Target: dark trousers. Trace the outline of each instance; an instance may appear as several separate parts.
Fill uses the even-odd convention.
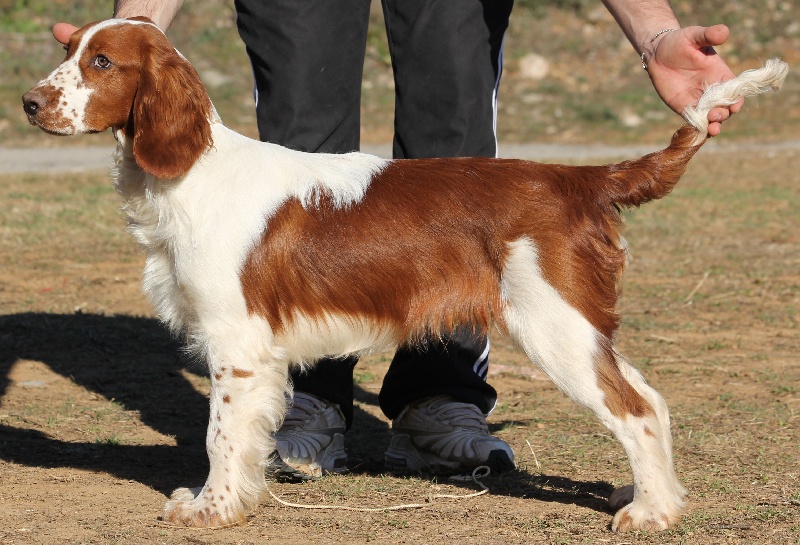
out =
[[[514,0],[382,0],[395,80],[395,133],[392,152],[395,158],[466,156],[496,156],[495,115],[496,95],[501,69],[502,42]],[[359,150],[361,85],[368,27],[370,0],[236,0],[238,27],[253,66],[259,134],[262,140],[309,152],[339,153]],[[388,418],[395,418],[407,404],[432,395],[449,394],[488,413],[496,403],[496,392],[485,380],[488,367],[488,340],[485,334],[464,327],[442,340],[432,340],[419,347],[402,347],[396,352],[379,396],[381,408]],[[343,360],[322,360],[311,372],[291,375],[296,390],[310,393],[339,404],[349,424],[352,419],[354,357]]]

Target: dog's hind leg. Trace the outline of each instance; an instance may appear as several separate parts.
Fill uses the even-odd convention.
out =
[[[665,529],[679,520],[684,505],[685,490],[678,481],[673,468],[668,413],[664,399],[645,383],[640,374],[615,354],[609,340],[599,333],[581,313],[566,302],[556,289],[544,279],[537,264],[537,249],[531,241],[523,239],[512,244],[503,274],[502,291],[505,305],[504,318],[509,333],[527,354],[570,398],[592,410],[622,444],[630,461],[634,483],[633,493],[630,503],[623,501],[612,522],[612,529],[618,531],[641,529]]]
[[[288,373],[288,364],[267,353],[264,341],[270,334],[253,321],[241,321],[236,329],[223,324],[212,334],[213,327],[208,327],[201,341],[208,362],[211,379],[210,410],[206,446],[210,466],[208,478],[200,491],[184,488],[176,490],[164,507],[164,520],[179,525],[202,527],[217,527],[243,523],[247,512],[256,504],[266,487],[264,472],[268,456],[274,449],[273,433],[280,427],[286,408]]]
[[[660,394],[647,384],[640,372],[636,369],[623,357],[616,355],[616,361],[620,370],[630,384],[653,408],[660,425],[660,439],[665,453],[669,456],[669,467],[673,467],[672,452],[672,439],[669,413],[666,403]],[[617,512],[633,501],[634,493],[634,485],[628,485],[614,491],[609,500],[610,506]],[[680,486],[677,491],[681,498],[685,498],[687,491]]]
[[[616,531],[635,529],[665,529],[677,522],[685,505],[686,490],[680,483],[674,471],[669,413],[664,398],[647,384],[640,373],[613,351],[608,343],[601,343],[600,352],[594,356],[595,375],[603,392],[603,403],[608,412],[602,411],[601,419],[613,431],[624,447],[632,469],[634,485],[619,489],[610,497],[609,504],[616,512],[611,528]]]

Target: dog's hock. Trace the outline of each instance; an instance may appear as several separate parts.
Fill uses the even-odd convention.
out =
[[[692,145],[698,145],[706,139],[708,132],[708,114],[713,108],[730,106],[745,98],[758,95],[771,90],[777,91],[782,85],[788,73],[788,64],[779,59],[775,58],[767,61],[762,68],[746,70],[737,77],[728,81],[712,84],[707,88],[696,104],[687,106],[683,113],[684,119],[692,126],[697,129],[698,134]]]

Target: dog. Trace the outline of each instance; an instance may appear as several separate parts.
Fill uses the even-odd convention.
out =
[[[493,324],[508,335],[571,399],[592,410],[625,447],[635,483],[612,494],[612,530],[665,529],[679,521],[687,493],[674,472],[668,408],[664,400],[615,349],[618,286],[626,261],[626,245],[621,235],[620,208],[635,207],[668,194],[707,137],[707,112],[781,85],[788,67],[777,59],[727,82],[709,87],[665,149],[634,160],[606,166],[568,166],[485,158],[387,160],[356,152],[341,155],[303,153],[246,138],[223,126],[195,70],[149,19],[108,20],[84,26],[70,38],[65,62],[22,97],[29,121],[50,134],[69,135],[112,130],[118,144],[112,175],[130,231],[147,252],[142,286],[161,319],[207,362],[211,383],[207,451],[211,469],[202,489],[178,488],[164,506],[163,520],[179,525],[214,528],[243,522],[266,488],[265,468],[286,409],[290,367],[313,365],[318,358],[381,351],[440,335],[466,323],[485,330]]]

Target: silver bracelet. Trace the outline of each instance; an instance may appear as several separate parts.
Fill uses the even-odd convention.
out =
[[[651,40],[651,44],[660,36],[666,33],[672,32],[678,30],[674,28],[666,28],[656,33]],[[645,54],[643,51],[640,56],[642,68],[647,71],[648,67],[645,58]]]

